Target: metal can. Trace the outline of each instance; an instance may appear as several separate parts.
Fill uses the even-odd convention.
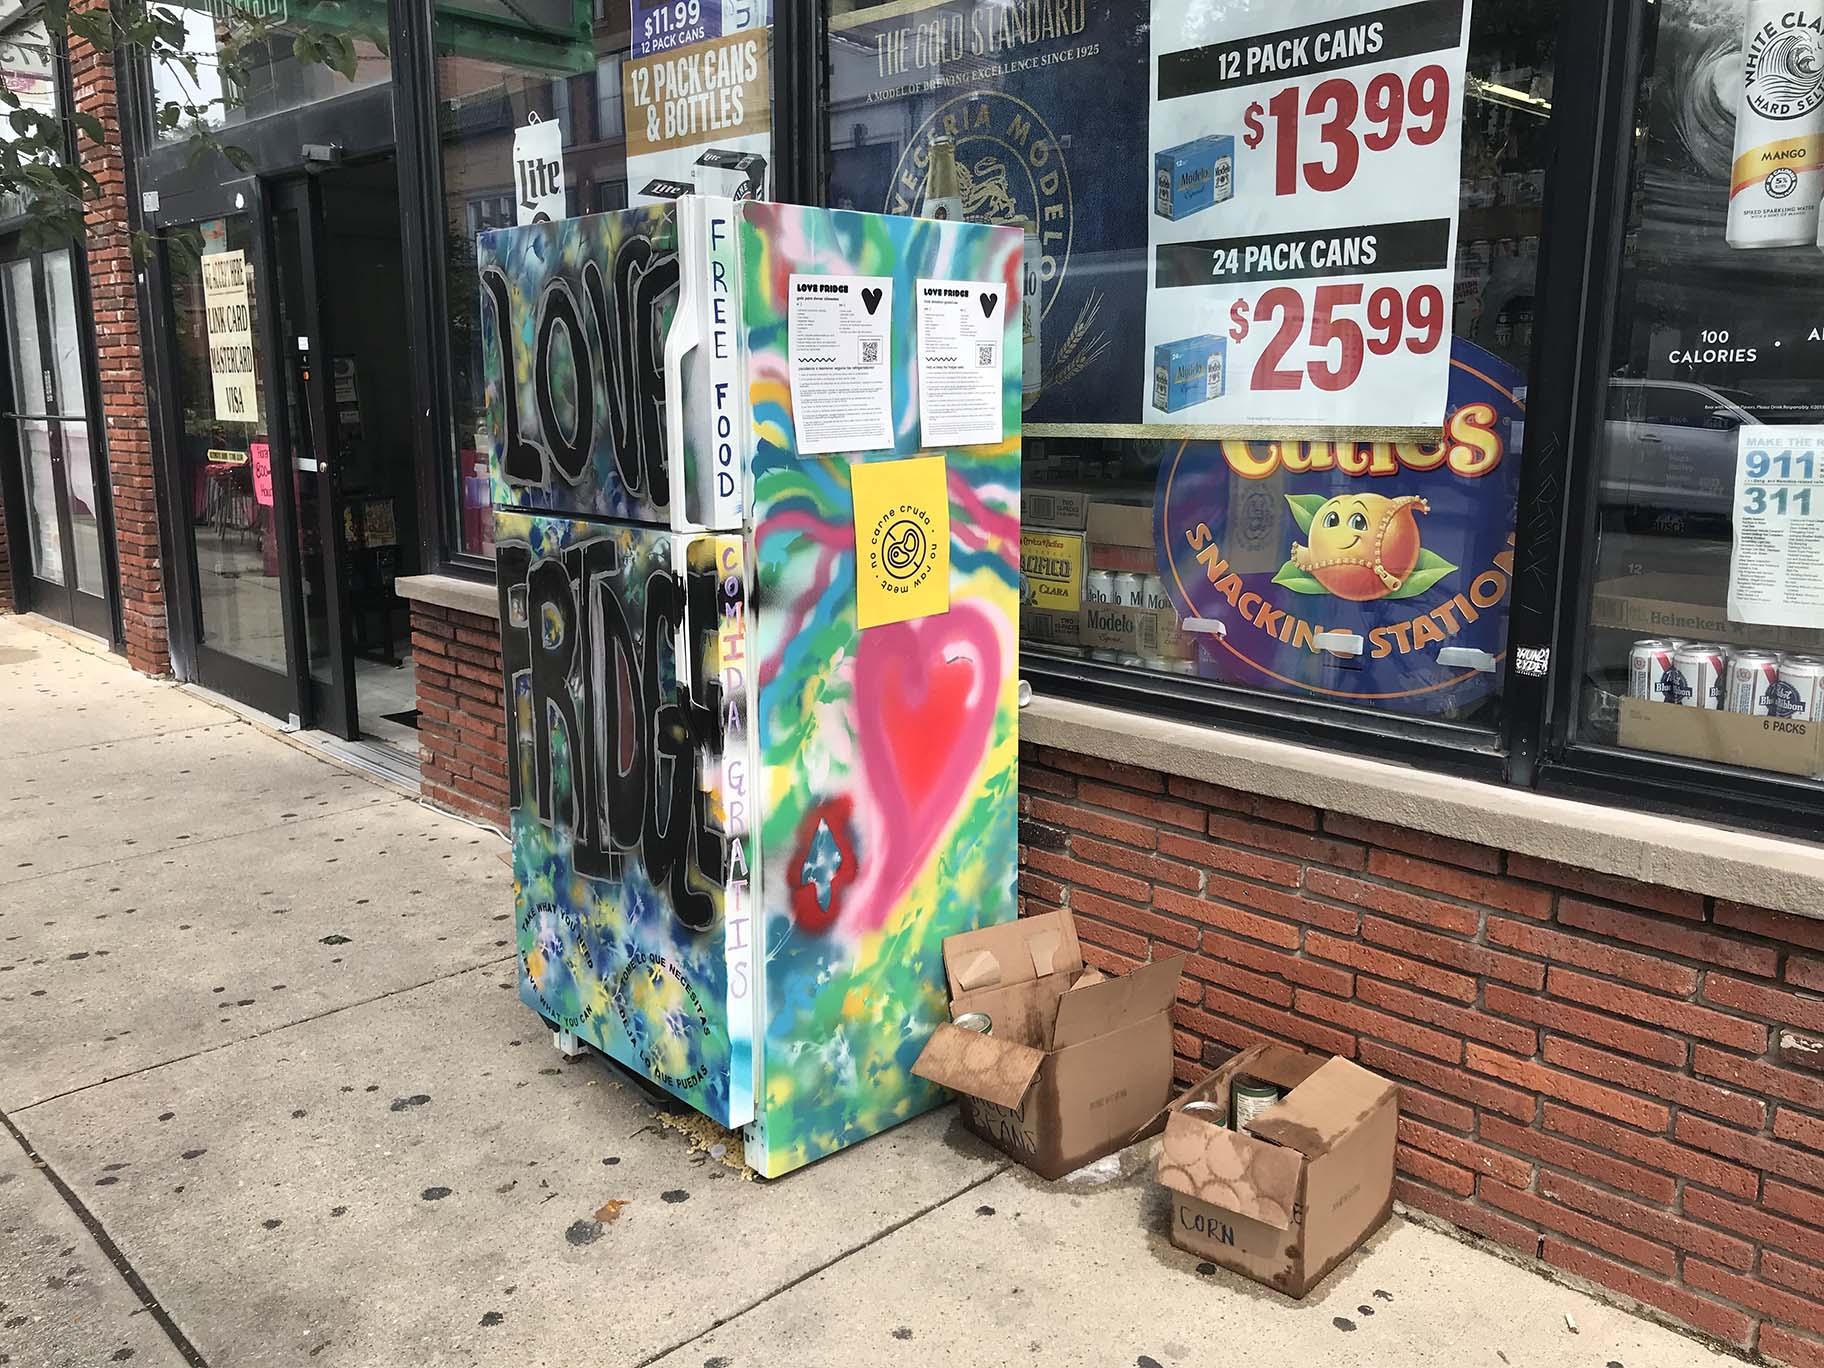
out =
[[[1133,572],[1121,572],[1114,575],[1117,604],[1137,611],[1146,608],[1146,574]],[[1138,652],[1121,652],[1119,662],[1131,668],[1141,668],[1146,664],[1148,651],[1144,649]],[[1156,641],[1151,641],[1142,635],[1144,626],[1136,615],[1136,645],[1144,648],[1150,645],[1150,654],[1157,654]]]
[[[1117,596],[1117,576],[1106,570],[1090,569],[1085,578],[1084,599],[1087,604],[1092,604],[1113,606],[1123,601]],[[1096,649],[1089,652],[1091,658],[1103,661],[1119,661],[1120,652],[1103,649]]]
[[[1726,239],[1732,249],[1814,245],[1820,240],[1820,205],[1824,189],[1824,60],[1816,7],[1783,0],[1749,0],[1741,57],[1742,94],[1737,110]]]
[[[1780,661],[1778,681],[1770,695],[1768,715],[1804,721],[1824,721],[1824,659],[1806,656],[1787,656]]]
[[[1041,333],[1042,313],[1042,270],[1043,250],[1036,223],[1029,218],[1019,221],[1023,231],[1022,272],[1022,409],[1030,409],[1038,398],[1043,386]]]
[[[1687,707],[1715,710],[1722,708],[1727,666],[1725,651],[1721,646],[1701,643],[1679,645],[1672,653],[1672,669],[1667,687],[1669,695],[1666,700]]]
[[[1771,693],[1778,685],[1780,658],[1777,653],[1759,650],[1744,650],[1731,655],[1729,663],[1729,673],[1725,701],[1725,710],[1734,713],[1767,716]]]
[[[1671,655],[1679,643],[1671,639],[1644,639],[1634,642],[1630,650],[1629,665],[1629,696],[1633,699],[1668,702],[1663,682],[1672,669]]]
[[[1238,1132],[1244,1130],[1247,1124],[1280,1100],[1282,1094],[1275,1085],[1250,1076],[1242,1076],[1235,1079],[1231,1087],[1231,1106],[1232,1128]]]
[[[992,1022],[989,1015],[979,1012],[966,1012],[954,1018],[952,1024],[961,1029],[986,1036],[991,1034]]]
[[[1221,1125],[1223,1121],[1223,1109],[1219,1102],[1199,1099],[1184,1104],[1181,1109],[1184,1113],[1196,1116],[1213,1124]]]

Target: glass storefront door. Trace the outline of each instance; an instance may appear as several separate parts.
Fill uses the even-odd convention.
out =
[[[299,711],[290,666],[285,513],[274,472],[285,443],[267,381],[266,289],[252,214],[244,208],[164,231],[173,334],[172,368],[176,391],[172,425],[182,514],[194,575],[197,677],[202,683],[282,717]]]
[[[112,637],[102,526],[105,473],[91,434],[73,253],[64,247],[0,261],[0,305],[10,366],[10,409],[4,414],[23,496],[30,608],[103,637]]]

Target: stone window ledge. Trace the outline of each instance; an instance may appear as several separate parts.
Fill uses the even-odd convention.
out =
[[[1020,714],[1021,740],[1204,781],[1246,792],[1420,830],[1639,881],[1824,920],[1824,849],[1809,843],[1549,795],[1054,697],[1036,696]]]
[[[496,621],[499,617],[498,590],[493,580],[480,581],[439,574],[400,577],[395,582],[395,589],[399,596],[413,602],[422,602]]]

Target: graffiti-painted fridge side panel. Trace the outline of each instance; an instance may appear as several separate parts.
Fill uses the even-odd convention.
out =
[[[664,377],[665,338],[678,304],[679,272],[675,216],[669,205],[654,206],[487,232],[479,237],[478,262],[482,303],[480,349],[485,389],[493,505],[672,526]]]
[[[1008,230],[767,204],[743,206],[742,284],[754,443],[753,490],[759,691],[755,711],[766,860],[762,876],[766,1010],[759,1117],[749,1131],[748,1162],[768,1176],[792,1169],[924,1111],[943,1098],[909,1071],[933,1026],[947,1015],[940,949],[944,936],[1015,916],[1020,345],[1016,321],[1003,346],[1003,442],[937,451],[920,445],[913,343],[917,279],[1003,282],[1011,321],[1019,319],[1020,234]],[[812,459],[797,457],[790,409],[786,296],[792,272],[892,276],[894,452]],[[939,452],[945,457],[951,525],[950,611],[862,631],[858,626],[852,464]]]
[[[746,657],[745,564],[739,537],[683,537],[638,525],[581,522],[499,510],[496,525],[521,997],[542,1018],[596,1046],[724,1124],[740,1125],[753,1115],[756,988],[749,886],[753,842],[747,824],[746,703],[740,668]]]

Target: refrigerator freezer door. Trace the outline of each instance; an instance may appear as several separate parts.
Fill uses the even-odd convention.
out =
[[[479,362],[484,375],[493,502],[499,507],[672,526],[672,478],[667,461],[664,344],[677,306],[679,270],[676,225],[672,205],[653,206],[483,233],[477,250],[482,312]]]
[[[596,1046],[726,1126],[748,1122],[754,1109],[755,947],[749,895],[752,843],[746,827],[745,563],[737,537],[686,537],[634,524],[591,523],[499,510],[496,531],[521,998],[545,1020]]]
[[[739,323],[738,205],[732,200],[691,194],[677,202],[680,275],[679,307],[666,343],[665,375],[668,423],[668,461],[673,481],[673,525],[680,530],[701,529],[739,530],[746,517],[751,446]]]
[[[759,688],[754,714],[762,791],[765,1030],[759,1115],[748,1133],[747,1162],[765,1175],[782,1173],[917,1114],[943,1098],[910,1070],[947,1007],[941,944],[947,935],[1014,918],[1016,869],[1017,659],[1021,366],[1019,230],[767,204],[741,205],[745,348],[753,410],[754,657]],[[896,436],[892,452],[801,459],[795,451],[790,395],[787,284],[792,274],[892,276],[891,406]],[[857,544],[852,479],[854,465],[915,455],[942,455],[950,525],[948,611],[862,630],[857,619]],[[943,450],[921,444],[915,355],[917,281],[966,281],[1003,288],[1002,442]]]

